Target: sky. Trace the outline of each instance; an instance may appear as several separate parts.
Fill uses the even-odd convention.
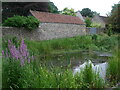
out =
[[[63,10],[65,7],[72,8],[76,11],[80,10],[80,11],[84,8],[89,8],[93,11],[95,11],[99,13],[100,13],[101,16],[106,16],[106,14],[108,14],[111,10],[113,5],[118,3],[120,0],[49,0],[52,2],[56,5],[59,10]]]

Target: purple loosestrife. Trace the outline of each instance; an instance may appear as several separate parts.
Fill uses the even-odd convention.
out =
[[[32,55],[31,59],[32,57],[32,60],[34,60],[34,56]]]
[[[12,58],[19,60],[18,59],[19,51],[17,49],[11,42],[12,41],[8,40],[8,47]]]
[[[8,53],[8,49],[6,48],[5,52],[4,50],[4,55],[6,58],[10,58],[10,55]]]
[[[28,63],[30,63],[30,60],[33,59],[33,55],[30,57],[29,53],[27,49],[27,46],[25,44],[23,38],[20,45],[17,49],[15,46],[15,44],[14,46],[10,40],[8,40],[8,48],[10,53],[8,55],[8,49],[6,52],[6,56],[10,55],[13,59],[20,60],[20,65],[23,66],[25,65],[25,61]],[[1,52],[4,54],[4,51]]]
[[[4,55],[4,51],[2,49],[2,55]]]
[[[24,59],[22,60],[21,61],[20,65],[23,66],[25,65]]]
[[[30,63],[30,56],[28,59],[28,63]]]
[[[25,56],[23,57],[27,56],[27,47],[24,42],[24,40],[22,40],[21,44],[19,50],[20,48],[20,54],[21,52],[22,56]]]

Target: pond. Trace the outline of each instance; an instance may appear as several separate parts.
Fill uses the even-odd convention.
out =
[[[69,66],[70,66],[72,70],[73,70],[80,65],[81,65],[88,60],[91,60],[94,65],[95,65],[107,62],[112,55],[113,54],[111,54],[107,52],[90,51],[78,51],[76,52],[68,52],[60,54],[54,54],[46,56],[41,56],[39,57],[40,61],[39,59],[41,65],[46,65],[48,67],[63,67],[63,69],[65,69]]]
[[[74,74],[81,71],[83,69],[84,69],[87,64],[91,64],[93,71],[97,72],[98,74],[99,72],[100,77],[104,79],[106,79],[106,72],[108,65],[108,63],[107,62],[101,63],[94,65],[90,60],[87,62],[85,62],[81,65],[80,65],[74,69],[73,70],[73,74]]]

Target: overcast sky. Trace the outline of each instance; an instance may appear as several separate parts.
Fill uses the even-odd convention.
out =
[[[80,11],[84,8],[89,8],[93,11],[95,11],[99,13],[101,14],[99,15],[106,16],[107,13],[111,11],[113,5],[118,3],[120,0],[49,0],[52,2],[57,6],[59,10],[63,10],[63,8],[68,7],[68,8],[72,8],[76,11],[80,10]]]

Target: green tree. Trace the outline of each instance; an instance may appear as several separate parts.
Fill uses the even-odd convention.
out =
[[[67,15],[76,16],[76,14],[73,8],[69,9],[68,8],[64,8],[61,12],[63,14]]]
[[[49,12],[49,6],[48,8],[49,4],[48,6],[49,2],[19,2],[15,1],[17,2],[2,2],[2,21],[3,21],[8,18],[11,17],[15,16],[13,15],[27,16],[30,14],[29,11],[30,10],[34,10],[38,11]]]
[[[87,8],[83,8],[81,12],[79,12],[83,15],[81,16],[89,17],[93,17],[93,11],[92,13],[91,9]]]
[[[93,16],[98,15],[100,15],[100,13],[95,12],[97,11],[92,11],[93,15]]]
[[[91,27],[92,22],[90,18],[87,18],[85,19],[86,27]]]
[[[49,5],[49,12],[54,13],[59,13],[57,6],[55,6],[53,2],[50,2]]]
[[[112,26],[112,30],[118,32],[120,32],[120,4],[114,4],[114,6],[112,6],[112,8],[111,12],[109,16],[109,24],[113,25]]]

